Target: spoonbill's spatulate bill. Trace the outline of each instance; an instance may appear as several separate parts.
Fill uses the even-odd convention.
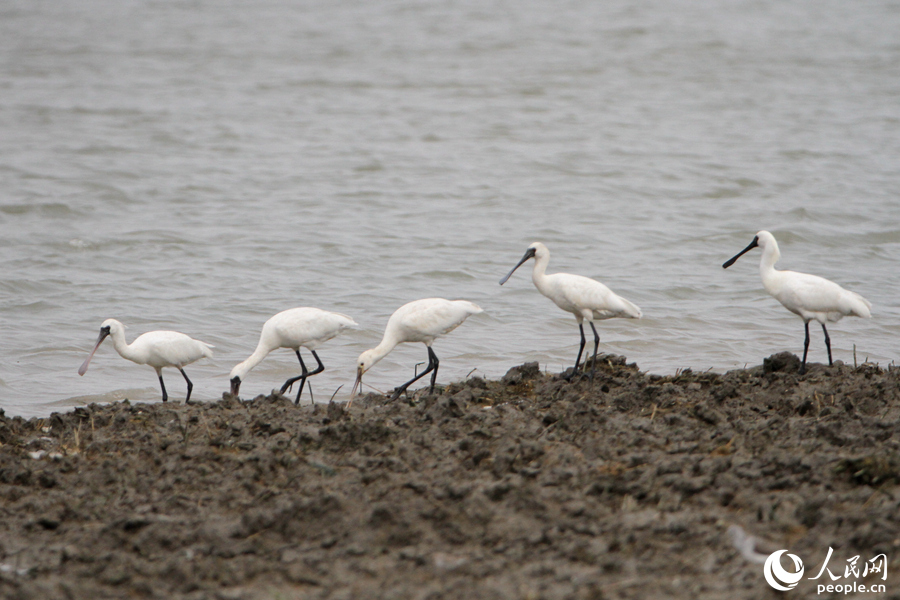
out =
[[[578,323],[581,336],[579,349],[573,373],[577,372],[586,342],[583,325],[584,319],[590,323],[594,337],[594,359],[596,359],[599,343],[599,336],[593,321],[614,318],[641,318],[642,312],[638,306],[614,293],[604,284],[589,278],[573,274],[559,273],[549,275],[545,273],[550,257],[549,249],[538,241],[529,246],[523,257],[500,282],[502,286],[520,266],[531,258],[535,259],[532,275],[533,283],[542,294],[553,301],[560,308],[574,315]],[[594,369],[592,362],[591,374],[593,378]]]
[[[230,375],[231,393],[235,395],[239,393],[240,386],[246,375],[272,351],[279,348],[293,349],[301,365],[301,375],[288,379],[281,388],[281,393],[285,393],[297,380],[301,381],[295,403],[298,404],[307,378],[323,371],[325,367],[316,352],[319,345],[339,335],[344,329],[358,327],[357,323],[350,317],[346,315],[310,307],[300,307],[283,311],[270,318],[263,326],[256,350],[244,361],[234,367]],[[316,369],[309,371],[305,365],[299,350],[301,346],[309,349],[317,363]]]
[[[845,316],[855,316],[865,318],[871,318],[871,303],[859,294],[847,290],[832,281],[814,275],[786,270],[782,271],[773,268],[781,256],[775,237],[770,232],[762,230],[758,232],[751,243],[743,250],[723,264],[723,268],[728,268],[744,254],[757,247],[763,249],[760,264],[760,273],[764,288],[786,308],[803,319],[805,330],[804,350],[800,373],[804,373],[810,339],[808,325],[811,320],[815,320],[822,324],[830,367],[833,363],[829,336],[825,324],[829,322],[836,322]]]
[[[410,342],[420,342],[426,345],[428,353],[428,364],[425,370],[395,390],[392,399],[396,399],[413,383],[428,373],[432,372],[430,390],[434,390],[439,364],[439,360],[432,348],[433,342],[439,337],[452,331],[460,325],[471,315],[482,313],[484,311],[472,302],[461,300],[452,301],[440,298],[431,298],[413,301],[398,308],[389,319],[382,340],[378,346],[362,353],[357,361],[357,376],[351,394],[352,398],[362,381],[362,375],[394,349],[399,343]]]
[[[138,364],[147,364],[156,370],[162,392],[162,401],[166,402],[168,398],[161,371],[163,367],[173,367],[179,369],[187,384],[187,391],[185,402],[189,402],[193,385],[185,372],[183,367],[205,357],[212,357],[212,345],[193,339],[182,333],[171,331],[155,331],[144,333],[130,344],[126,343],[123,324],[116,319],[107,319],[102,323],[98,339],[92,351],[78,370],[79,375],[84,375],[94,354],[107,336],[112,338],[114,347],[120,356]]]

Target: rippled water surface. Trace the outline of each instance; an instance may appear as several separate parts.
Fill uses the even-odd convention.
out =
[[[216,400],[228,387],[228,371],[253,351],[262,322],[281,309],[307,305],[351,314],[362,327],[324,345],[319,352],[328,370],[311,380],[316,400],[347,399],[358,353],[377,344],[390,312],[408,300],[432,296],[472,299],[486,310],[437,343],[441,382],[462,378],[473,372],[493,377],[528,359],[556,372],[573,363],[579,339],[575,320],[538,293],[525,266],[502,288],[497,284],[533,240],[543,241],[553,251],[549,270],[594,276],[642,307],[645,319],[601,322],[601,350],[623,354],[646,370],[669,375],[679,368],[720,371],[755,363],[781,349],[802,353],[803,324],[764,292],[757,272],[758,250],[724,272],[720,264],[745,246],[759,229],[770,229],[780,241],[783,268],[814,272],[861,293],[874,303],[873,320],[847,319],[829,328],[836,359],[892,363],[898,356],[900,277],[900,15],[896,3],[781,0],[645,3],[626,1],[513,2],[225,2],[206,0],[164,2],[7,0],[0,11],[0,405],[8,414],[41,415],[98,400],[156,401],[160,395],[153,369],[124,361],[106,341],[84,378],[76,373],[107,316],[125,322],[129,340],[152,329],[175,329],[216,345],[216,356],[188,367],[197,400]],[[384,391],[410,378],[414,364],[427,358],[423,345],[403,345],[366,375],[367,384]],[[244,398],[267,392],[297,372],[296,357],[280,349],[249,374],[241,390]],[[168,370],[167,386],[174,401],[182,399],[185,385],[177,371]],[[811,361],[826,360],[820,329],[814,327]]]

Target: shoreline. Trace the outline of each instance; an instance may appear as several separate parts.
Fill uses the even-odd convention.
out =
[[[531,363],[513,368],[498,381],[472,377],[412,403],[371,393],[346,404],[295,405],[279,393],[243,402],[227,395],[219,402],[88,405],[44,418],[0,417],[0,596],[12,598],[428,598],[755,598],[772,593],[759,566],[742,555],[727,532],[732,525],[759,539],[757,553],[786,548],[803,557],[810,577],[833,547],[830,569],[837,574],[855,554],[862,564],[881,552],[889,558],[887,590],[900,562],[900,371],[888,367],[809,364],[807,375],[798,376],[798,357],[782,352],[751,368],[723,373],[682,371],[671,376],[645,374],[621,356],[600,355],[593,385],[586,376],[570,382]],[[795,591],[812,595],[816,582],[803,580]],[[860,584],[883,583],[869,575]]]

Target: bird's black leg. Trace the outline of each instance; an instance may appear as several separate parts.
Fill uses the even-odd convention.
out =
[[[594,337],[594,351],[592,363],[591,374],[590,379],[593,383],[594,376],[595,364],[597,356],[598,349],[599,343],[599,336],[593,322],[591,320],[591,327],[593,331]]]
[[[572,377],[576,375],[578,367],[579,366],[583,350],[585,346],[586,342],[584,331],[582,323],[579,323],[580,337],[581,337],[579,351],[577,356],[575,365],[573,370]]]
[[[316,369],[310,372],[309,375],[310,376],[317,374],[324,371],[324,366],[317,354],[314,350],[311,350],[312,355],[316,360],[318,365]]]
[[[183,369],[179,367],[179,370],[183,376],[187,384],[187,394],[185,400],[186,405],[189,403],[193,385],[191,381],[188,377]]]
[[[316,360],[318,365],[316,369],[308,373],[308,377],[319,373],[324,371],[324,366],[322,362],[315,351],[316,350],[311,350],[312,355]],[[312,393],[311,381],[309,388],[311,402],[314,402],[313,391]],[[299,402],[299,395],[298,400]]]
[[[304,387],[305,381],[309,374],[309,372],[304,363],[300,354],[299,349],[295,350],[295,351],[301,366],[301,375],[287,380],[283,385],[280,392],[284,394],[298,379],[301,383],[295,404],[299,404],[300,396]]]
[[[162,394],[162,402],[167,402],[167,394],[163,379],[161,370],[157,370],[158,378],[161,386]]]
[[[438,372],[439,364],[439,360],[431,347],[428,347],[429,359],[433,361],[434,366],[431,378],[430,387],[429,393],[433,393],[436,381],[436,377]]]
[[[410,385],[431,371],[436,369],[437,363],[437,358],[433,351],[429,346],[428,351],[429,357],[428,364],[425,370],[395,390],[394,394],[392,396],[392,400],[396,400]]]
[[[804,322],[805,332],[804,352],[800,370],[799,372],[801,375],[805,373],[806,367],[805,368],[810,340],[808,322]]]
[[[827,347],[829,362],[829,366],[833,366],[832,356],[830,342],[830,338],[824,323],[823,322],[822,327],[824,333],[826,346]]]

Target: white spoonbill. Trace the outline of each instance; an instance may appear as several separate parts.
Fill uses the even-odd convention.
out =
[[[614,293],[605,285],[595,280],[582,276],[563,273],[557,273],[549,275],[545,273],[550,257],[549,249],[538,241],[529,246],[522,259],[500,282],[502,286],[522,264],[531,258],[535,258],[532,276],[533,283],[542,294],[553,301],[562,310],[572,313],[578,322],[581,338],[573,375],[577,372],[586,341],[582,322],[586,320],[590,323],[594,336],[594,359],[596,359],[599,342],[599,336],[593,321],[614,318],[641,318],[642,313],[639,307]],[[592,362],[592,378],[594,371],[594,367]]]
[[[764,288],[786,308],[803,319],[805,330],[804,350],[800,373],[804,373],[810,339],[808,323],[814,319],[820,323],[824,333],[830,367],[833,363],[829,337],[825,324],[829,322],[836,322],[845,316],[871,317],[871,303],[859,294],[846,290],[834,282],[815,275],[785,270],[781,271],[773,268],[781,256],[776,240],[770,232],[764,230],[758,232],[750,244],[743,250],[723,264],[723,268],[728,268],[741,256],[753,248],[759,247],[763,250],[760,265],[760,273]]]
[[[107,319],[101,325],[100,334],[92,351],[78,370],[79,375],[84,375],[94,354],[108,335],[112,338],[115,349],[122,357],[138,364],[147,364],[156,370],[162,391],[162,401],[166,402],[168,398],[161,371],[163,367],[173,367],[179,369],[187,384],[187,394],[184,402],[189,402],[193,385],[182,367],[205,357],[212,357],[212,345],[193,339],[182,333],[171,331],[153,331],[142,334],[130,344],[126,343],[123,324],[115,319]]]
[[[281,393],[285,393],[297,380],[301,381],[295,404],[299,404],[301,394],[307,378],[323,371],[324,367],[315,350],[323,343],[335,337],[347,328],[354,328],[359,325],[349,316],[312,307],[299,307],[282,311],[268,319],[263,326],[256,350],[244,361],[234,367],[230,374],[231,394],[238,395],[241,384],[247,374],[271,352],[276,349],[285,348],[294,350],[300,363],[301,375],[288,379],[281,388]],[[301,346],[310,350],[318,365],[315,370],[309,371],[305,365],[299,350]]]
[[[395,390],[392,399],[396,399],[414,382],[428,373],[432,373],[430,391],[433,391],[440,361],[432,349],[433,342],[439,337],[452,331],[460,325],[471,315],[482,313],[482,309],[474,303],[463,300],[452,301],[440,298],[428,298],[410,302],[397,309],[389,319],[381,342],[374,348],[361,353],[357,363],[357,376],[351,394],[351,398],[361,384],[362,375],[394,349],[399,343],[410,342],[420,342],[426,345],[428,353],[428,364],[425,370]]]

